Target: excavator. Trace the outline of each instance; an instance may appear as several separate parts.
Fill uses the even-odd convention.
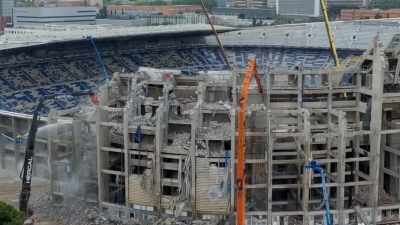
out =
[[[58,94],[45,96],[40,98],[36,107],[33,113],[33,116],[29,132],[26,141],[26,146],[24,163],[20,175],[21,180],[22,178],[22,187],[21,192],[19,198],[19,208],[20,212],[24,213],[26,218],[28,218],[23,224],[26,225],[34,224],[34,220],[29,218],[33,215],[33,211],[28,207],[28,203],[30,198],[31,187],[33,171],[33,165],[35,145],[36,134],[38,129],[39,116],[41,111],[45,106],[45,102],[49,100],[68,99],[79,96],[89,95],[91,100],[96,106],[99,103],[97,95],[90,91],[88,92],[82,91],[84,92],[76,92],[69,94]],[[19,135],[15,140],[20,140],[21,135]]]
[[[241,94],[241,98],[239,102],[238,119],[238,129],[237,152],[237,161],[236,174],[237,178],[236,183],[237,192],[236,195],[237,225],[245,225],[246,192],[245,185],[245,127],[246,111],[250,81],[253,74],[257,85],[258,92],[263,99],[263,91],[260,80],[255,59],[250,59],[248,67],[245,76],[242,88]]]

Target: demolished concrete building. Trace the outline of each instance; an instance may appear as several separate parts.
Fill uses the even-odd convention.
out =
[[[162,217],[173,217],[185,220],[231,221],[234,225],[236,184],[235,178],[236,110],[245,71],[202,72],[195,76],[184,76],[179,71],[142,68],[136,74],[117,74],[99,89],[100,105],[95,108],[77,108],[62,112],[52,111],[47,118],[47,124],[62,124],[58,126],[50,127],[38,148],[47,148],[52,193],[56,199],[91,202],[117,215],[156,221]],[[384,52],[376,39],[370,49],[364,53],[357,65],[313,71],[303,70],[300,64],[296,70],[260,71],[264,94],[262,99],[255,88],[249,94],[246,141],[247,224],[271,224],[278,225],[322,223],[325,213],[322,206],[321,176],[303,168],[311,156],[326,168],[326,177],[333,224],[348,224],[356,221],[374,225],[382,221],[399,220],[400,176],[398,142],[396,138],[400,132],[398,123],[400,106],[400,89],[390,81],[397,81],[399,74],[398,46]],[[12,148],[16,155],[19,147],[5,145],[0,151],[5,156],[5,148]],[[44,160],[36,160],[36,168],[43,167],[48,163]],[[10,127],[3,117],[2,130]],[[14,123],[16,116],[8,115]]]

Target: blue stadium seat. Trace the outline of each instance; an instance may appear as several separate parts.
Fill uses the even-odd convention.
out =
[[[1,87],[0,110],[9,110],[27,113],[31,113],[35,107],[33,103],[39,97],[51,94],[70,93],[77,91],[90,89],[95,90],[104,83],[104,75],[96,57],[92,54],[80,55],[76,54],[63,60],[59,57],[50,62],[46,59],[39,59],[35,60],[26,55],[16,58],[22,64],[14,63],[4,64],[0,70],[0,83]],[[201,70],[228,70],[222,53],[218,47],[194,47],[184,49],[168,50],[157,49],[140,53],[127,50],[120,55],[108,53],[103,55],[103,61],[109,74],[124,68],[128,72],[136,71],[139,66],[182,70],[185,75],[195,75]],[[333,59],[329,50],[273,48],[246,47],[228,47],[227,54],[230,62],[234,68],[245,69],[250,58],[256,58],[259,68],[268,68],[272,70],[280,68],[292,69],[294,65],[301,64],[307,69],[314,69],[323,68],[329,65],[333,65]],[[58,100],[48,104],[44,112],[47,113],[51,108],[64,109],[70,108],[78,105],[82,99]],[[347,58],[351,52],[339,52],[340,61]]]

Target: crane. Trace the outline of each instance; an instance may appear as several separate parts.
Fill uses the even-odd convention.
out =
[[[325,208],[326,214],[325,219],[326,217],[326,225],[331,225],[330,209],[327,191],[326,189],[326,185],[324,173],[324,168],[317,164],[316,160],[309,158],[309,164],[304,167],[307,169],[311,169],[315,171],[320,173],[323,192],[323,201]]]
[[[251,76],[254,75],[257,86],[258,91],[263,99],[263,91],[257,70],[256,59],[250,59],[248,67],[245,76],[242,88],[241,94],[241,98],[239,102],[238,123],[238,129],[237,152],[237,158],[236,177],[237,175],[236,186],[237,191],[236,195],[237,225],[245,225],[245,207],[246,203],[245,174],[244,170],[245,168],[245,122],[247,102]]]
[[[26,146],[24,163],[21,172],[20,177],[22,180],[22,187],[21,192],[19,196],[19,210],[24,213],[26,217],[30,217],[33,213],[33,212],[28,206],[30,195],[33,170],[33,166],[35,143],[36,135],[38,128],[39,115],[41,111],[45,105],[45,101],[50,100],[67,99],[79,96],[89,95],[93,103],[97,105],[98,103],[98,98],[94,93],[90,91],[91,92],[75,92],[71,94],[58,94],[45,96],[40,98],[36,107],[34,111],[30,128],[26,141]],[[24,224],[29,224],[28,222]]]
[[[320,3],[322,10],[325,26],[329,41],[331,53],[332,53],[334,60],[335,66],[339,66],[339,60],[334,39],[333,33],[331,29],[327,9],[325,2],[325,0],[320,0]]]

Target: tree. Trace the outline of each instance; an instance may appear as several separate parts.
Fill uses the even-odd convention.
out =
[[[12,206],[3,201],[0,201],[0,220],[2,225],[21,225],[24,221],[24,214],[18,211]]]
[[[24,6],[27,7],[34,7],[34,5],[33,1],[27,0],[26,2],[25,0]]]

